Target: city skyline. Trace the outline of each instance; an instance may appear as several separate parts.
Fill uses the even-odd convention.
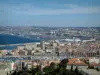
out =
[[[33,0],[16,0],[18,1],[12,0],[3,0],[1,1],[0,2],[0,17],[1,15],[0,22],[0,26],[15,26],[19,25],[24,26],[40,26],[57,27],[100,27],[100,20],[99,22],[100,16],[100,1],[98,0]]]

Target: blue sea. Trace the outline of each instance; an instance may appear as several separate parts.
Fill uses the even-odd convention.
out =
[[[36,39],[38,38],[30,39],[22,37],[16,36],[5,34],[0,34],[0,45],[14,44],[19,44],[28,43],[35,42],[39,42],[43,39]],[[0,49],[6,49],[10,50],[16,48],[16,46],[3,46],[5,47],[0,47]]]
[[[41,40],[49,40],[49,38],[37,38],[37,36],[32,37],[32,39],[26,38],[25,37],[19,37],[20,36],[8,35],[8,34],[0,34],[0,45],[7,45],[7,44],[23,44],[24,43],[40,42]],[[3,46],[3,47],[0,47],[0,49],[7,49],[7,50],[12,50],[12,49],[15,49],[17,46]],[[89,39],[89,37],[81,37],[81,36],[77,36],[78,37],[81,38],[81,41],[82,39]],[[75,36],[76,37],[76,36]]]

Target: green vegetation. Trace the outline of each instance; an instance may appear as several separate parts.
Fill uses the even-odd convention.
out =
[[[79,71],[77,66],[75,70],[74,71],[72,66],[74,65],[71,66],[71,70],[66,69],[67,65],[68,59],[65,59],[63,60],[58,64],[56,64],[53,62],[49,65],[51,66],[46,66],[45,68],[41,69],[41,66],[37,66],[36,68],[33,68],[30,70],[25,69],[18,71],[13,72],[11,75],[82,75]]]
[[[99,71],[100,71],[100,70],[97,66],[96,70]]]
[[[71,66],[71,71],[73,71],[73,63]]]

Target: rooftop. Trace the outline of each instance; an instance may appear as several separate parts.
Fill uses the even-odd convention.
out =
[[[87,64],[85,62],[81,61],[79,61],[81,60],[77,58],[73,58],[68,60],[70,61],[66,64],[72,65],[70,64],[78,65],[82,65],[87,66]]]

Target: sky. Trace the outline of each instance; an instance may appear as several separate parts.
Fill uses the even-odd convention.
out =
[[[0,0],[0,26],[40,26],[57,27],[100,27],[100,0]]]

